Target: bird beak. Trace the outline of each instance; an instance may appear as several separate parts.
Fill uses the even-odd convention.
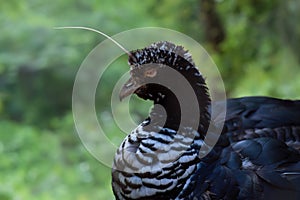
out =
[[[126,97],[134,93],[135,91],[136,90],[141,86],[135,82],[131,77],[123,86],[119,94],[120,101],[121,101]]]

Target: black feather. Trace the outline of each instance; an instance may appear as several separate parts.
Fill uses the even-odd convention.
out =
[[[179,125],[181,118],[183,112],[189,112],[195,109],[181,111],[179,101],[176,96],[170,89],[159,84],[149,83],[139,87],[134,93],[144,99],[149,99],[154,102],[154,106],[148,118],[129,135],[125,139],[116,154],[112,174],[112,185],[117,200],[130,199],[165,199],[204,199],[300,199],[300,101],[283,100],[266,97],[247,97],[227,100],[227,109],[226,118],[222,133],[217,143],[205,158],[198,158],[199,150],[207,133],[210,117],[211,102],[204,79],[195,66],[190,54],[181,47],[168,42],[158,42],[140,50],[132,51],[129,60],[131,67],[131,78],[136,81],[145,82],[144,72],[155,67],[147,64],[158,64],[162,66],[155,69],[160,78],[169,76],[163,72],[166,66],[178,71],[188,80],[197,96],[198,105],[201,112],[199,126],[195,128],[187,126],[179,131]],[[221,115],[211,119],[216,127],[221,125]],[[222,102],[212,102],[218,110]],[[164,107],[165,113],[161,111],[160,106]],[[166,119],[165,123],[161,124],[162,119]]]

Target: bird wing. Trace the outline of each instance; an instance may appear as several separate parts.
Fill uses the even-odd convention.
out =
[[[227,99],[227,108],[225,121],[222,133],[227,135],[230,138],[231,142],[236,142],[244,139],[264,137],[269,137],[281,140],[290,146],[300,151],[300,101],[283,100],[267,97],[245,97],[243,98]],[[216,125],[221,124],[221,117],[218,116],[213,119]],[[221,108],[222,102],[215,102],[216,109]]]
[[[208,185],[207,189],[210,193],[215,195],[220,198],[225,196],[234,198],[238,197],[242,199],[300,199],[300,101],[283,100],[266,97],[243,97],[245,98],[228,99],[226,116],[221,136],[217,145],[210,154],[211,156],[215,150],[217,155],[215,159],[205,162],[210,163],[217,162],[214,166],[212,171],[205,176],[205,180]],[[216,126],[223,126],[220,115],[212,119]],[[222,109],[223,102],[214,102],[215,110]],[[226,191],[236,191],[236,194],[230,194]],[[220,187],[215,183],[222,183]],[[201,180],[198,175],[197,180]]]
[[[273,138],[261,137],[263,138],[258,138],[240,141],[233,144],[232,147],[233,151],[239,155],[240,159],[240,170],[244,173],[235,173],[240,175],[236,176],[235,177],[239,185],[242,190],[246,188],[242,177],[249,172],[254,173],[256,178],[252,178],[252,188],[259,186],[259,190],[255,192],[261,193],[265,199],[300,199],[300,189],[299,185],[300,181],[300,154],[294,149],[289,147],[281,141]]]

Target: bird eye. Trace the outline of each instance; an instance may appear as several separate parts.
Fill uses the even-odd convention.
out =
[[[147,77],[151,77],[151,78],[155,76],[156,76],[157,72],[157,70],[152,68],[153,69],[150,69],[146,71],[145,70],[144,76]]]

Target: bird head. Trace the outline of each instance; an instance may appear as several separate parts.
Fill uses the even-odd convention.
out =
[[[171,89],[172,85],[176,85],[182,79],[187,80],[192,85],[196,85],[200,80],[200,85],[202,85],[204,93],[206,93],[206,88],[204,80],[202,76],[195,66],[190,54],[181,47],[169,42],[158,42],[152,44],[148,47],[130,52],[130,54],[128,62],[130,66],[130,78],[124,85],[119,95],[121,100],[133,93],[144,99],[150,99],[157,103],[172,93]]]

